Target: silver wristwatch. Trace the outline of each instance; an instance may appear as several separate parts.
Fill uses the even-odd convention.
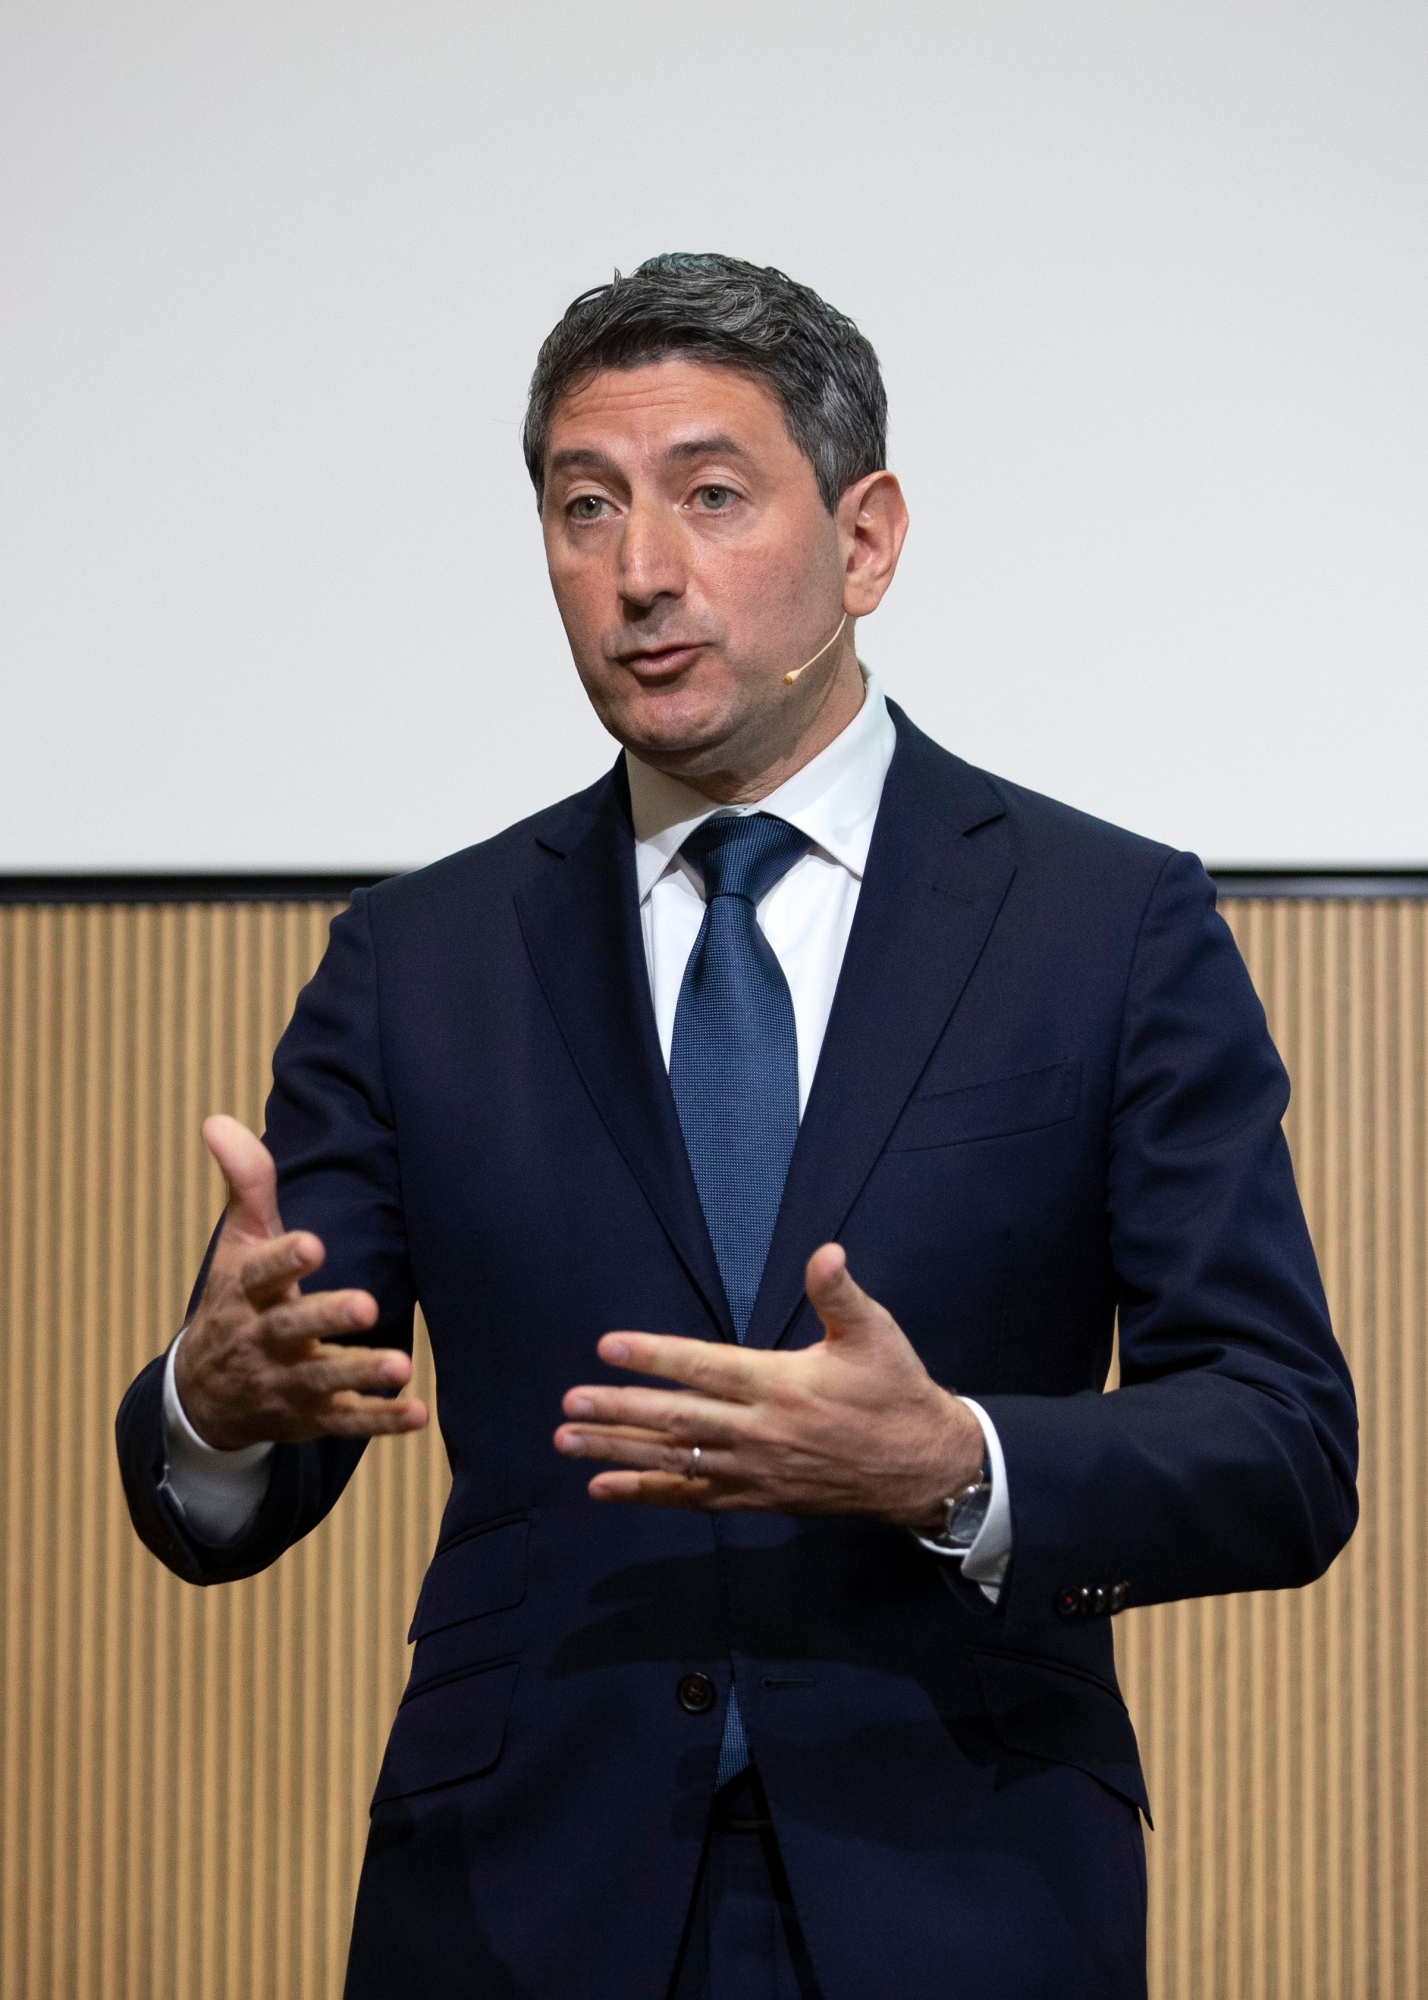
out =
[[[992,1494],[992,1476],[989,1452],[984,1442],[983,1462],[979,1478],[944,1501],[945,1519],[943,1527],[926,1540],[950,1553],[964,1554],[971,1548],[985,1520]]]

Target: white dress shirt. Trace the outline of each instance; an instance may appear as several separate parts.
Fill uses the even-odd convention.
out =
[[[757,905],[757,919],[788,980],[797,1033],[800,1116],[808,1101],[857,904],[881,794],[897,740],[878,681],[867,675],[864,705],[834,742],[767,797],[734,812],[770,812],[806,833],[813,844]],[[705,913],[702,882],[678,851],[699,823],[721,809],[684,782],[657,771],[627,753],[642,933],[661,1050],[668,1065],[680,986]],[[177,1338],[169,1350],[164,1391],[168,1488],[196,1532],[212,1542],[241,1535],[266,1492],[271,1444],[222,1453],[204,1444],[185,1417],[173,1382]],[[994,1425],[977,1403],[964,1399],[982,1427],[992,1474],[992,1497],[982,1528],[962,1561],[963,1574],[995,1602],[1011,1549],[1011,1514],[1004,1461]]]

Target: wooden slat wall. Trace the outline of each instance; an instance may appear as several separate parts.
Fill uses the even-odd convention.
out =
[[[1225,905],[1294,1083],[1288,1135],[1337,1330],[1354,1373],[1361,1415],[1361,1525],[1347,1552],[1319,1584],[1306,1590],[1155,1607],[1118,1620],[1118,1656],[1127,1698],[1138,1725],[1158,1831],[1151,1841],[1151,1990],[1158,2000],[1405,2000],[1428,1993],[1428,1729],[1425,1725],[1428,1506],[1425,1260],[1428,1244],[1428,906],[1423,901],[1259,901]]]
[[[209,1109],[258,1121],[272,1044],[321,948],[331,907],[297,904],[0,908],[0,1613],[0,1993],[10,2000],[337,2000],[368,1795],[405,1669],[403,1634],[446,1488],[436,1433],[374,1446],[332,1519],[265,1577],[208,1593],[181,1586],[142,1550],[128,1527],[111,1449],[112,1415],[127,1380],[175,1327],[220,1194],[196,1135]],[[1296,1084],[1290,1136],[1331,1300],[1360,1388],[1364,1422],[1363,1527],[1327,1580],[1305,1592],[1159,1608],[1118,1621],[1123,1678],[1142,1736],[1158,1830],[1151,1840],[1151,1993],[1164,2000],[1367,2000],[1428,1992],[1428,1928],[1423,1909],[1428,1772],[1425,1726],[1425,1248],[1428,1244],[1427,905],[1304,901],[1227,905]]]
[[[445,1459],[434,1433],[373,1447],[335,1515],[290,1557],[258,1579],[206,1592],[183,1586],[142,1549],[128,1523],[111,1443],[114,1412],[127,1381],[181,1323],[188,1290],[222,1194],[196,1133],[206,1112],[222,1108],[260,1126],[271,1049],[323,946],[332,906],[294,904],[0,909],[0,1303],[5,1423],[0,1488],[0,1699],[0,1995],[13,2000],[314,2000],[339,1994],[368,1797],[405,1673],[404,1635],[447,1487]],[[421,1349],[419,1379],[429,1394],[429,1356]]]

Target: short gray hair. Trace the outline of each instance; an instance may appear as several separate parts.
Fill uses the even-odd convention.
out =
[[[576,298],[542,345],[531,383],[522,446],[539,505],[543,500],[545,453],[552,414],[558,400],[605,368],[628,368],[674,355],[733,366],[762,379],[779,400],[790,437],[811,462],[823,502],[831,514],[846,486],[886,465],[887,405],[877,355],[853,321],[780,271],[718,254],[667,253]]]

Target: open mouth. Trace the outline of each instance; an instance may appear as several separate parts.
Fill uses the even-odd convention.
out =
[[[621,653],[618,657],[620,663],[642,678],[650,678],[678,671],[689,665],[703,648],[705,643],[696,641],[641,649],[636,652]]]

